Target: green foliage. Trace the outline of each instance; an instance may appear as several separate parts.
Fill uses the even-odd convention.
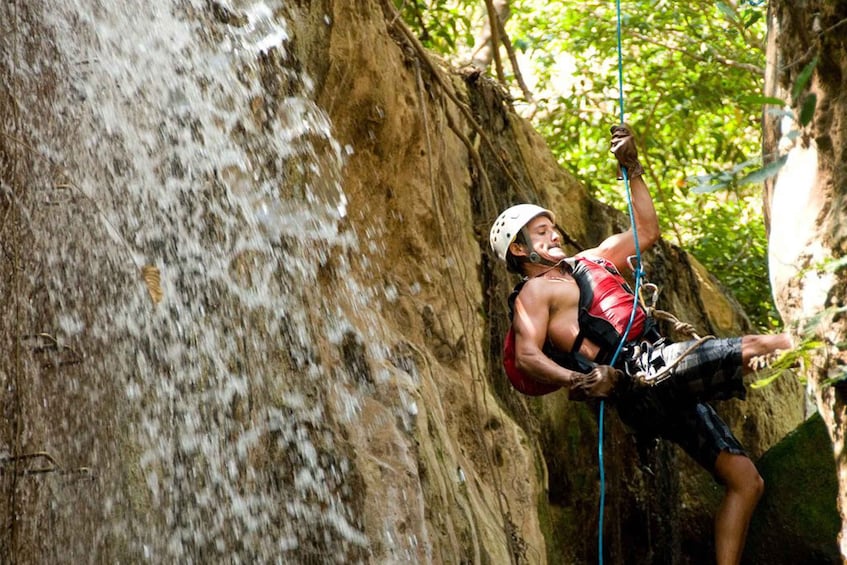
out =
[[[765,231],[760,217],[755,212],[754,197],[746,199],[732,198],[722,202],[711,202],[702,209],[688,211],[679,219],[687,224],[691,235],[688,250],[697,257],[708,257],[710,261],[709,268],[725,285],[732,289],[734,295],[743,306],[751,320],[756,320],[764,331],[778,328],[778,316],[772,302],[767,264],[767,248]]]
[[[761,181],[776,173],[781,163],[761,166],[761,119],[764,106],[784,107],[784,101],[762,96],[766,3],[744,2],[633,0],[622,2],[622,64],[624,117],[638,135],[639,153],[655,198],[665,237],[687,249],[730,288],[756,324],[766,330],[779,324],[771,299],[766,267],[766,240],[761,213]],[[522,74],[529,77],[537,107],[533,120],[562,165],[583,181],[595,196],[624,211],[623,189],[614,177],[614,160],[608,151],[608,128],[620,120],[616,5],[610,1],[550,2],[539,0],[512,0],[507,32],[523,61]],[[484,3],[441,0],[427,3],[432,13],[416,20],[431,22],[430,37],[436,35],[433,29],[452,29],[445,19],[451,12],[464,10],[460,33],[441,43],[441,53],[454,54],[467,50],[474,32],[466,27],[485,13]],[[804,101],[796,121],[805,126],[811,119],[817,101],[810,95],[802,96],[814,68],[816,60],[805,67],[794,91]],[[512,88],[518,109],[522,108],[521,92]]]
[[[437,52],[445,54],[455,53],[460,44],[473,44],[473,25],[471,19],[475,8],[479,7],[480,2],[476,0],[394,0],[395,5],[405,21],[416,31],[423,45]]]
[[[761,388],[767,386],[786,372],[798,366],[811,367],[815,365],[815,357],[819,358],[821,354],[830,345],[820,336],[824,333],[820,327],[847,312],[847,306],[826,308],[803,322],[800,328],[800,340],[792,349],[780,353],[773,358],[762,360],[762,365],[757,373],[758,378],[751,384],[752,388]],[[847,370],[837,366],[832,368],[829,377],[822,380],[819,384],[822,388],[844,384],[847,379]],[[838,350],[843,351],[847,348],[847,343],[842,342],[834,344]]]

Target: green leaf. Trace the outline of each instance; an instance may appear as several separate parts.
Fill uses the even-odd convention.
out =
[[[833,261],[828,262],[824,267],[825,270],[829,272],[835,272],[847,266],[847,257],[843,257]]]
[[[702,184],[691,189],[691,192],[701,194],[710,193],[727,188],[730,184],[726,181],[721,181],[711,184]]]
[[[808,64],[807,64],[798,76],[796,81],[792,89],[792,99],[796,100],[805,88],[810,79],[815,68],[818,62],[818,58],[816,57]]]
[[[847,369],[842,369],[840,373],[837,376],[828,378],[822,381],[822,386],[834,386],[847,381]]]
[[[734,177],[738,173],[747,168],[758,163],[760,161],[759,157],[754,159],[750,159],[732,167],[729,172]]]
[[[737,181],[739,185],[748,184],[756,184],[761,183],[770,178],[776,175],[785,164],[787,160],[787,154],[779,159],[761,168],[746,175]]]
[[[744,23],[745,30],[746,29],[748,29],[759,20],[762,16],[761,12],[754,12]]]
[[[738,99],[740,103],[756,105],[768,105],[783,106],[787,103],[780,98],[764,96],[765,95],[743,95]]]
[[[847,311],[847,307],[844,306],[827,308],[811,316],[805,321],[805,325],[802,329],[803,334],[810,337],[816,333],[823,322]]]
[[[760,389],[765,387],[769,385],[774,381],[781,376],[782,373],[777,371],[768,371],[764,374],[769,375],[762,378],[752,381],[749,386],[753,389]]]
[[[804,98],[799,120],[801,125],[805,126],[809,124],[814,116],[817,100],[816,93],[811,93]]]
[[[722,12],[726,15],[729,20],[734,20],[736,16],[734,10],[729,6],[723,2],[717,2],[717,6],[720,10]]]

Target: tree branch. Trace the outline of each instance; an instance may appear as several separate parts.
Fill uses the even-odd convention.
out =
[[[491,53],[494,59],[497,76],[501,84],[506,85],[505,75],[499,51],[500,38],[500,32],[502,28],[502,23],[500,17],[493,4],[493,0],[485,0],[486,7],[488,15],[488,24],[489,36],[488,41],[491,46]],[[506,3],[506,8],[509,6]]]
[[[486,5],[487,17],[485,22],[475,38],[475,47],[471,55],[471,59],[470,63],[473,67],[483,70],[488,68],[496,53],[499,41],[495,41],[494,32],[503,28],[500,24],[494,28],[491,26],[491,22],[498,22],[501,24],[507,20],[510,16],[509,5],[509,0],[486,0]],[[497,17],[492,17],[492,12],[497,15]]]
[[[527,86],[522,76],[512,44],[505,30],[504,24],[502,20],[498,19],[497,21],[500,34],[502,38],[502,42],[507,51],[512,68],[515,75],[515,78],[526,100],[530,105],[535,106],[536,104],[532,93]],[[534,109],[531,113],[534,114]]]
[[[629,31],[633,36],[641,40],[663,48],[668,50],[677,52],[687,57],[700,62],[710,62],[705,57],[684,49],[663,43],[641,34],[635,31]],[[758,74],[764,76],[764,69],[755,65],[732,60],[717,54],[713,54],[713,59],[725,65]]]

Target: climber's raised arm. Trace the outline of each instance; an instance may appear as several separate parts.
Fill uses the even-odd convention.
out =
[[[630,184],[633,213],[640,251],[645,251],[658,241],[660,234],[659,224],[652,198],[643,178],[644,171],[639,161],[634,138],[627,126],[612,126],[611,150],[617,158],[620,166],[625,167]],[[626,231],[612,235],[595,247],[582,252],[577,255],[600,256],[614,263],[620,272],[626,272],[628,258],[636,254],[634,233],[632,226]]]

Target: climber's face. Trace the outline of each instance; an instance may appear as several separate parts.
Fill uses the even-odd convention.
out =
[[[532,219],[526,226],[526,232],[530,240],[531,249],[543,259],[553,262],[557,262],[566,257],[564,250],[561,247],[562,236],[551,219],[545,215],[539,215]]]

